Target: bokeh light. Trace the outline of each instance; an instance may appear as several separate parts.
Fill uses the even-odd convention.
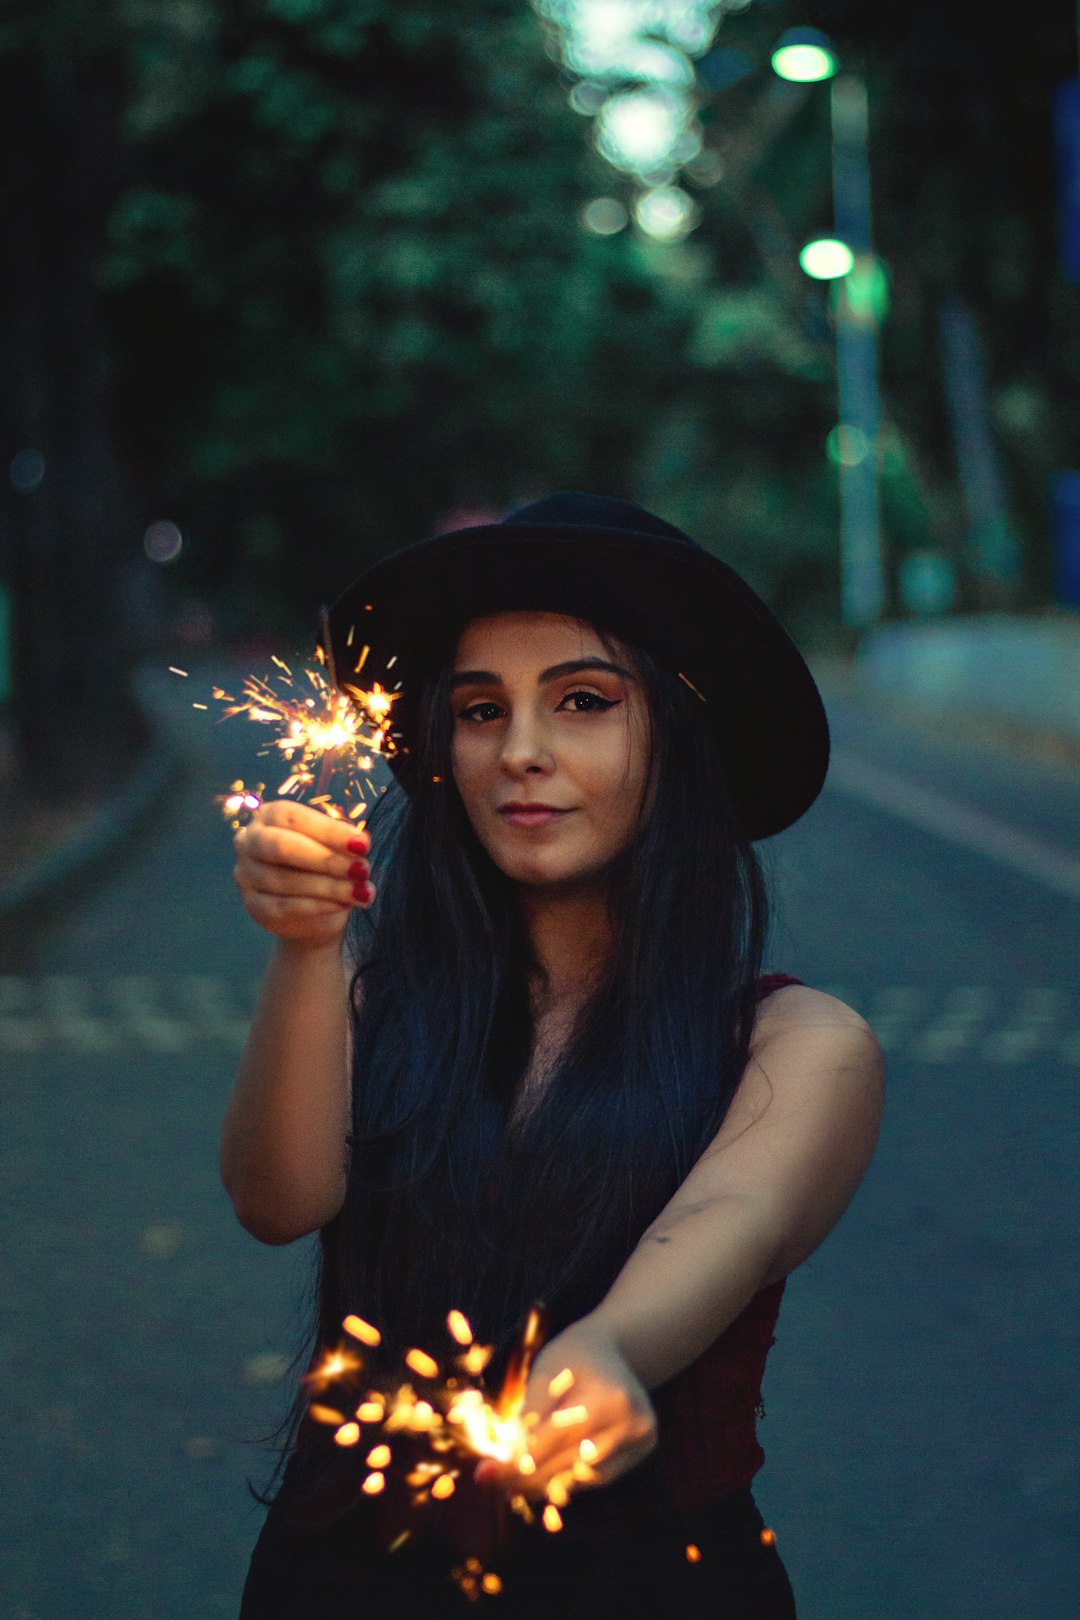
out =
[[[146,556],[153,562],[164,565],[175,562],[180,556],[184,544],[182,532],[175,523],[167,520],[160,520],[150,524],[143,535],[143,546]]]
[[[836,239],[822,238],[807,243],[799,254],[799,262],[805,273],[813,279],[830,280],[847,275],[853,267],[855,257],[847,244]]]
[[[702,79],[694,60],[710,51],[722,8],[713,0],[532,0],[536,10],[554,26],[558,36],[557,50],[568,70],[582,80],[569,91],[570,105],[579,113],[596,116],[595,139],[601,155],[615,167],[653,188],[674,182],[680,167],[694,159],[701,149],[702,137],[697,124],[696,91]]]
[[[608,236],[616,234],[627,226],[629,219],[629,213],[623,202],[616,198],[608,196],[601,196],[591,200],[582,210],[582,222],[587,229],[600,236]]]
[[[575,85],[570,92],[568,99],[573,110],[585,116],[595,116],[603,105],[610,91],[604,86],[590,81],[584,81]]]
[[[32,493],[41,485],[45,474],[45,458],[37,449],[26,448],[16,453],[9,465],[9,479],[13,488],[20,493]]]
[[[675,186],[654,187],[643,193],[636,201],[634,211],[636,222],[648,235],[663,241],[675,241],[684,237],[697,225],[701,210],[685,191]]]
[[[806,44],[793,44],[779,47],[772,56],[771,65],[779,77],[798,83],[809,83],[818,82],[832,77],[837,72],[837,60],[830,52],[816,45]]]
[[[614,95],[608,99],[597,118],[596,139],[601,154],[616,167],[624,171],[644,173],[654,170],[670,158],[670,154],[684,128],[683,110],[676,99],[656,89],[649,89]]]
[[[856,466],[865,460],[871,449],[870,441],[864,431],[858,427],[846,424],[839,424],[832,429],[826,438],[826,452],[830,460],[839,465],[851,467]]]

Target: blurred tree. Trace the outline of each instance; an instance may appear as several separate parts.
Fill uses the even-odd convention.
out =
[[[189,541],[174,578],[219,605],[225,632],[281,637],[310,633],[315,608],[381,551],[427,532],[443,511],[464,504],[501,504],[551,486],[625,487],[652,405],[675,392],[688,317],[627,236],[605,241],[581,229],[580,212],[605,171],[586,143],[536,16],[522,0],[479,0],[447,10],[414,0],[106,0],[94,9],[61,0],[47,6],[11,5],[0,20],[0,70],[7,80],[5,210],[19,232],[3,308],[19,383],[7,403],[9,444],[41,448],[49,470],[39,490],[16,496],[16,542],[7,565],[20,595],[15,693],[25,759],[40,784],[58,787],[113,768],[135,736],[116,698],[129,637],[117,623],[124,569],[144,568],[139,541],[150,520],[174,519]],[[106,760],[93,740],[114,728]]]
[[[462,503],[503,503],[530,489],[561,484],[610,485],[622,482],[651,398],[676,385],[679,319],[628,240],[602,241],[582,231],[579,216],[600,171],[544,45],[539,21],[521,0],[480,0],[448,10],[412,0],[264,0],[257,3],[144,3],[129,44],[128,181],[112,215],[100,273],[114,328],[125,442],[196,543],[189,576],[242,602],[279,597],[278,628],[311,624],[312,608],[380,552],[426,532],[440,512]]]

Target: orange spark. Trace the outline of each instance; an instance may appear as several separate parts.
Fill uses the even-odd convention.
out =
[[[428,1378],[437,1378],[439,1374],[439,1365],[430,1355],[419,1349],[410,1349],[405,1356],[406,1364],[419,1375]]]
[[[347,1333],[369,1346],[376,1347],[381,1343],[381,1334],[379,1330],[356,1315],[350,1314],[343,1319],[342,1326]]]
[[[473,1342],[473,1333],[469,1322],[463,1313],[458,1310],[451,1310],[447,1319],[447,1325],[451,1334],[460,1345],[467,1346]]]
[[[463,1370],[473,1376],[477,1376],[482,1373],[492,1354],[492,1347],[472,1344],[460,1360]]]
[[[315,1403],[311,1403],[307,1409],[309,1414],[314,1421],[324,1424],[337,1426],[345,1422],[345,1414],[331,1407]]]

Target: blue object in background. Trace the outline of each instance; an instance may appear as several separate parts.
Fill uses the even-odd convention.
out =
[[[1080,79],[1070,79],[1055,88],[1053,103],[1058,175],[1061,268],[1065,278],[1075,283],[1080,282]]]
[[[1080,606],[1080,471],[1065,471],[1055,477],[1053,489],[1054,523],[1054,596],[1057,603],[1070,606]]]

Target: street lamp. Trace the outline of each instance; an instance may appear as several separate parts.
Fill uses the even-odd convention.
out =
[[[878,486],[878,446],[880,422],[876,328],[885,308],[884,277],[871,248],[867,97],[862,79],[850,72],[838,74],[839,62],[826,36],[815,30],[801,29],[785,33],[772,56],[773,70],[781,77],[804,83],[831,79],[830,100],[834,227],[834,236],[805,244],[799,260],[806,275],[832,282],[832,307],[836,337],[840,439],[866,448],[865,454],[838,456],[840,501],[841,615],[843,624],[857,629],[873,623],[882,615],[885,597]]]

